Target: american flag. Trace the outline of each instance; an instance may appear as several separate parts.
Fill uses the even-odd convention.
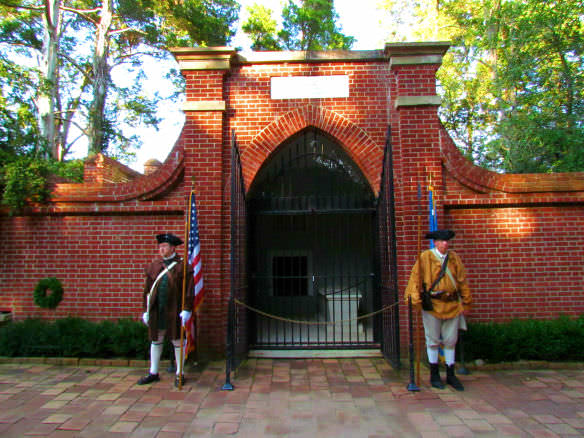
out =
[[[202,267],[200,251],[200,242],[196,208],[195,195],[191,191],[190,198],[190,205],[188,237],[188,264],[193,267],[194,275],[194,289],[193,293],[194,297],[193,309],[191,317],[186,325],[187,341],[186,352],[187,356],[195,347],[195,335],[194,324],[196,312],[203,300],[204,292]]]

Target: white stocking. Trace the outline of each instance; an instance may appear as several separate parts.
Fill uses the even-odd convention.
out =
[[[437,364],[438,362],[438,348],[436,347],[427,347],[427,350],[428,360],[430,364]]]
[[[158,374],[159,370],[160,359],[162,354],[163,348],[163,343],[156,343],[152,342],[151,345],[150,359],[151,363],[150,370],[150,374]]]
[[[449,366],[454,365],[455,361],[455,349],[450,349],[444,348],[444,356],[446,365]]]
[[[181,341],[177,340],[173,342],[175,356],[176,368],[176,375],[178,376],[185,373],[184,372],[185,352],[183,348],[182,358],[182,362],[181,359],[181,353],[180,342]],[[186,346],[186,340],[184,345]]]

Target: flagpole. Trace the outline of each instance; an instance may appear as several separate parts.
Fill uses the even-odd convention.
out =
[[[417,240],[418,274],[418,289],[421,293],[423,286],[421,259],[420,255],[421,253],[421,221],[422,209],[421,204],[422,200],[421,189],[421,185],[422,184],[418,183],[418,217],[417,221],[418,233]],[[420,336],[420,319],[422,318],[417,317],[416,320],[416,368],[416,382],[419,388],[420,384],[420,363],[421,359]],[[421,309],[420,314],[421,316]]]
[[[187,221],[185,221],[184,242],[183,272],[182,298],[181,311],[184,311],[185,303],[187,269],[188,249],[188,231],[190,228],[190,223],[191,217],[190,210],[191,208],[193,191],[191,191],[189,197],[189,201],[187,205]],[[181,363],[176,366],[180,367],[178,375],[178,389],[182,390],[182,376],[184,372],[183,368],[184,342],[184,325],[181,318],[180,333],[180,349],[179,362]]]

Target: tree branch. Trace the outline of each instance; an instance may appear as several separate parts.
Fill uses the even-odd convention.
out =
[[[116,56],[114,60],[112,66],[115,66],[123,64],[129,59],[132,58],[139,56],[145,56],[153,58],[156,58],[160,56],[154,52],[139,51],[133,53]]]
[[[139,29],[134,28],[132,27],[128,27],[128,28],[113,30],[108,31],[108,35],[122,34],[123,33],[131,31],[145,35],[147,34],[147,33]]]
[[[93,80],[89,73],[88,73],[86,69],[84,69],[74,60],[67,54],[63,52],[60,52],[59,55],[61,56],[71,63],[87,80],[91,82]]]
[[[88,14],[100,12],[101,8],[98,8],[83,10],[71,8],[62,5],[61,9],[65,11],[71,12],[78,15],[89,22],[90,22],[96,26],[100,23],[99,22],[93,19]]]
[[[1,0],[0,1],[0,5],[16,9],[32,10],[36,11],[40,11],[45,9],[44,5],[38,6],[32,6],[18,5],[11,3],[13,2],[8,2]]]

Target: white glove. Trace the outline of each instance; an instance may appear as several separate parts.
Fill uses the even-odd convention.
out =
[[[181,311],[179,315],[181,319],[183,327],[187,327],[186,326],[187,321],[191,318],[192,312],[184,310],[182,311]]]
[[[149,316],[148,312],[144,312],[142,316],[142,319],[145,325],[148,325],[149,317]]]

